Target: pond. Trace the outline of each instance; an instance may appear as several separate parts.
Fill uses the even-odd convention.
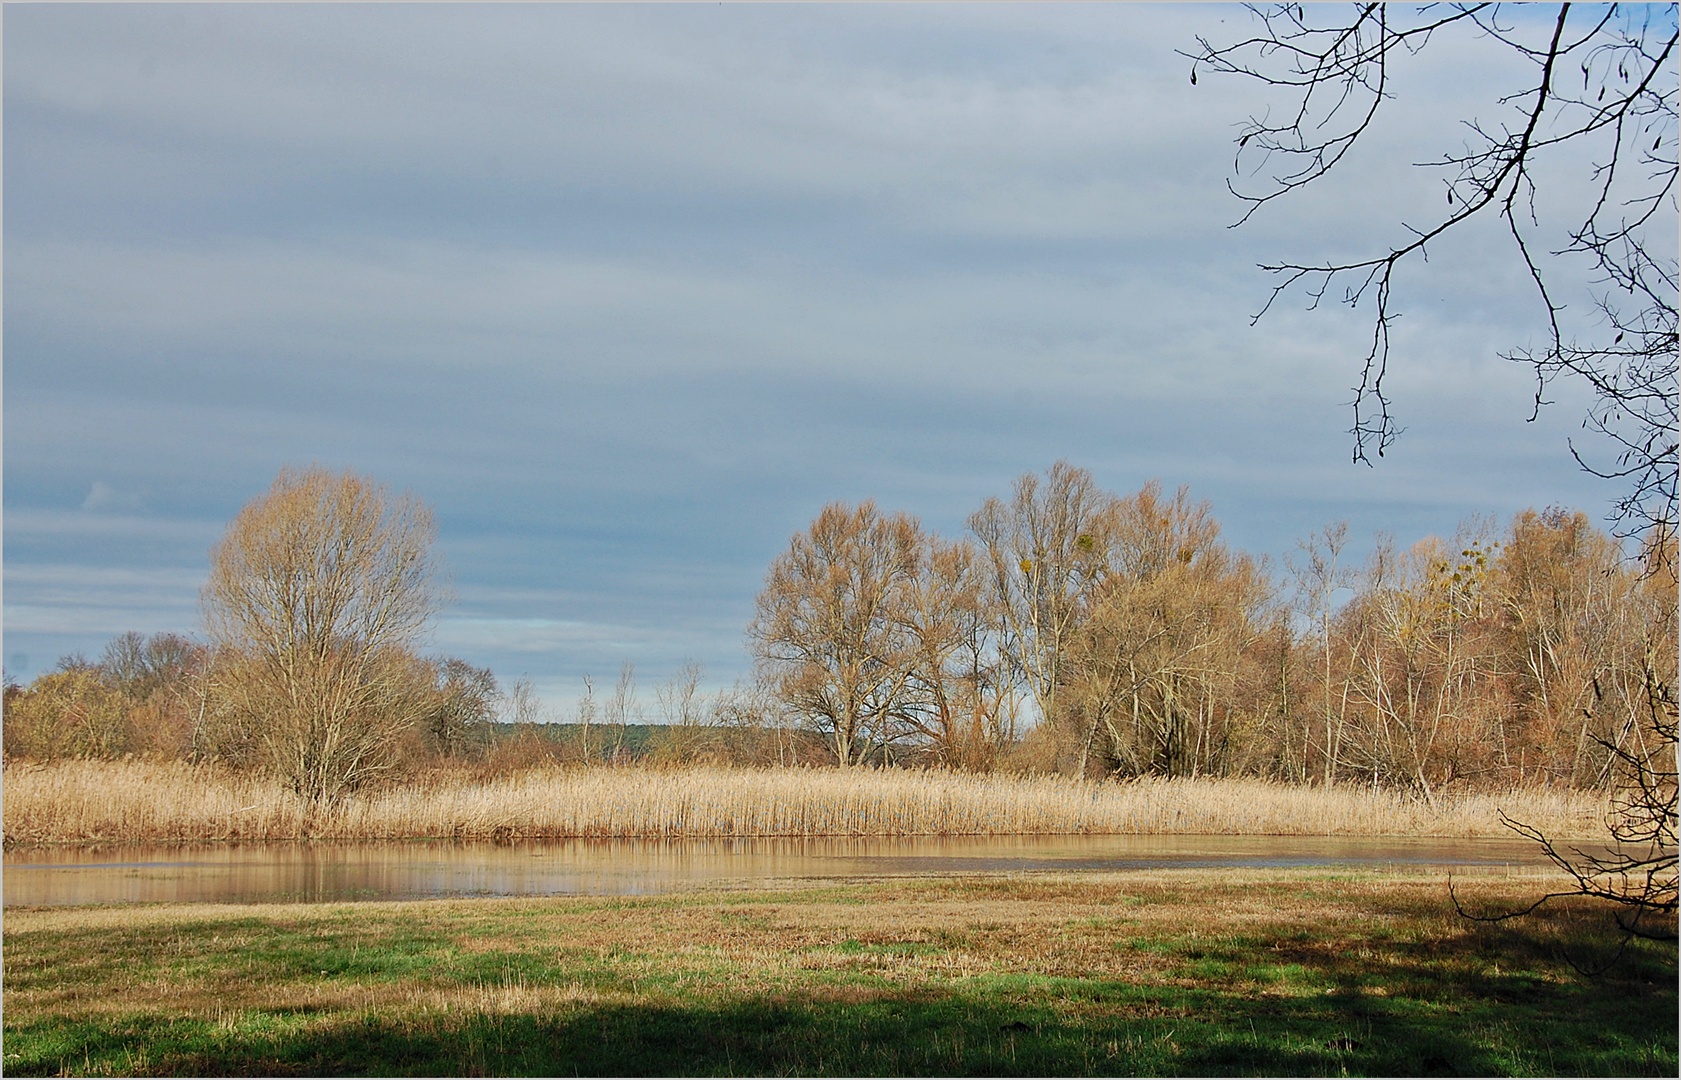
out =
[[[1524,874],[1548,865],[1534,844],[1524,841],[1333,837],[1115,836],[1012,836],[634,841],[561,840],[503,844],[426,841],[378,843],[313,843],[176,846],[139,845],[15,850],[4,854],[4,906],[65,906],[136,902],[246,902],[390,900],[478,896],[629,895],[705,887],[742,887],[783,881],[961,874],[1005,874],[1217,867],[1389,867],[1458,874]]]

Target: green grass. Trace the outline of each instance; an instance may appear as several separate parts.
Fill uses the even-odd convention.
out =
[[[1060,1074],[1675,1075],[1677,976],[1674,946],[1636,945],[1606,974],[1590,978],[1571,965],[1605,960],[1614,945],[1604,910],[1581,900],[1503,925],[1465,923],[1453,913],[1441,881],[1373,875],[1228,871],[1075,878],[951,878],[637,899],[489,900],[307,906],[8,911],[5,930],[4,1070],[8,1075],[97,1074],[637,1074]],[[1494,905],[1527,896],[1533,881],[1477,884],[1476,901]]]

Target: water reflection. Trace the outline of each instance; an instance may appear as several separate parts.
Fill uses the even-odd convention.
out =
[[[1546,865],[1533,844],[1524,841],[1367,838],[1150,836],[847,838],[660,841],[538,841],[508,845],[444,842],[139,846],[9,851],[4,856],[3,901],[8,906],[58,906],[132,902],[227,902],[387,900],[456,896],[629,895],[711,885],[752,884],[781,879],[841,879],[905,875],[1093,871],[1188,867],[1402,866],[1467,873],[1503,873]]]

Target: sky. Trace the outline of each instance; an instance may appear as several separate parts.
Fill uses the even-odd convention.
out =
[[[1497,115],[1513,69],[1476,40],[1441,40],[1404,68],[1381,126],[1332,181],[1231,228],[1243,209],[1228,190],[1239,123],[1279,102],[1235,78],[1188,78],[1194,41],[1248,32],[1247,12],[1217,5],[72,5],[4,8],[4,670],[22,682],[127,630],[196,632],[209,546],[286,464],[355,470],[431,506],[452,594],[425,647],[532,682],[553,716],[565,716],[591,675],[599,691],[629,662],[646,691],[694,661],[711,689],[751,675],[743,633],[769,564],[827,502],[872,499],[953,537],[983,500],[1064,458],[1122,495],[1153,479],[1211,501],[1228,543],[1281,564],[1301,536],[1340,518],[1363,552],[1381,529],[1408,543],[1478,516],[1563,504],[1601,516],[1617,491],[1570,460],[1584,402],[1566,389],[1530,423],[1531,376],[1498,352],[1536,340],[1538,305],[1497,230],[1454,235],[1402,275],[1390,389],[1404,434],[1374,468],[1351,462],[1349,402],[1370,327],[1368,311],[1287,298],[1252,325],[1270,290],[1258,262],[1369,251],[1437,209],[1442,177],[1407,164],[1458,146],[1456,120]]]

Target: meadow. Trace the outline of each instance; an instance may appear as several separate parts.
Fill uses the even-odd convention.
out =
[[[1677,989],[1675,948],[1636,941],[1603,974],[1583,974],[1617,955],[1607,911],[1585,898],[1555,903],[1520,921],[1478,924],[1457,916],[1439,877],[1300,869],[827,882],[792,888],[698,892],[654,898],[474,900],[326,905],[170,906],[8,911],[5,923],[4,1071],[9,1075],[753,1075],[1126,1074],[1175,1075],[1675,1075]],[[1466,879],[1460,896],[1482,910],[1519,904],[1548,882],[1523,877]]]
[[[546,767],[488,776],[463,768],[439,769],[355,794],[327,807],[312,803],[260,774],[174,761],[80,759],[41,764],[9,763],[2,774],[6,845],[218,841],[585,838],[691,838],[956,835],[1170,834],[1509,837],[1501,812],[1563,839],[1604,835],[1605,794],[1567,788],[1445,793],[1428,800],[1392,789],[1289,785],[1257,779],[1146,778],[1127,782],[940,771],[686,766]]]

